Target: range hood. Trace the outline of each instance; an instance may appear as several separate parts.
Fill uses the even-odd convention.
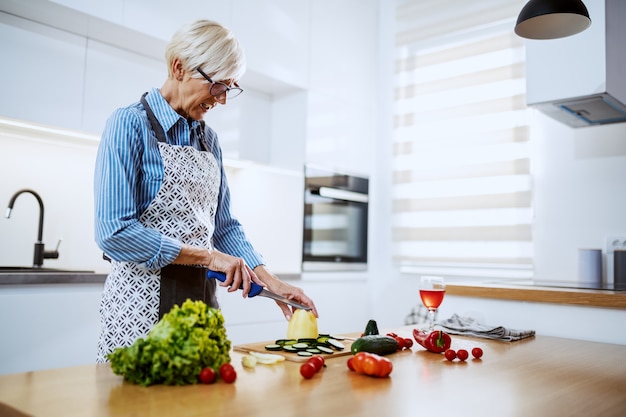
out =
[[[550,40],[526,40],[526,56],[527,104],[557,120],[573,127],[581,127],[626,122],[626,23],[626,0],[584,0],[592,21],[591,26],[584,32],[565,38]]]

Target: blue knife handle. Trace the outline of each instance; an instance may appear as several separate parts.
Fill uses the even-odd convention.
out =
[[[207,279],[211,279],[213,278],[223,282],[226,280],[226,274],[216,271],[208,270],[206,276]],[[251,287],[247,297],[253,297],[259,294],[264,288],[254,282],[251,282]],[[244,286],[240,285],[239,289],[242,289]]]

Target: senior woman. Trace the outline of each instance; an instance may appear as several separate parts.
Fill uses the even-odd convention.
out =
[[[232,292],[243,286],[242,296],[247,297],[252,281],[292,300],[308,306],[317,314],[313,301],[299,288],[282,281],[271,273],[246,237],[241,225],[231,214],[229,193],[217,133],[202,121],[206,113],[218,104],[224,105],[243,91],[237,83],[245,71],[245,56],[240,44],[229,30],[215,22],[200,20],[183,27],[175,34],[166,49],[168,76],[161,89],[154,88],[128,107],[117,109],[107,121],[98,150],[95,172],[95,234],[98,245],[111,260],[110,272],[106,280],[100,307],[101,332],[99,337],[97,362],[106,362],[106,355],[118,347],[130,345],[139,337],[145,336],[162,315],[188,298],[203,301],[218,309],[215,280],[205,278],[206,269],[224,272],[227,280],[220,284]],[[285,303],[277,303],[288,320],[292,310]]]

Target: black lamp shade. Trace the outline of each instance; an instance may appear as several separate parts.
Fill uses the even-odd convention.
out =
[[[581,0],[530,0],[523,8],[520,13],[515,28],[515,33],[522,37],[530,39],[553,39],[565,37],[573,35],[583,31],[592,23],[587,9]]]

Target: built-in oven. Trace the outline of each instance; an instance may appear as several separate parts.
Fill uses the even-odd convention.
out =
[[[367,177],[340,173],[307,164],[305,171],[304,213],[302,271],[359,270],[367,270],[368,212],[368,198],[369,181]]]

